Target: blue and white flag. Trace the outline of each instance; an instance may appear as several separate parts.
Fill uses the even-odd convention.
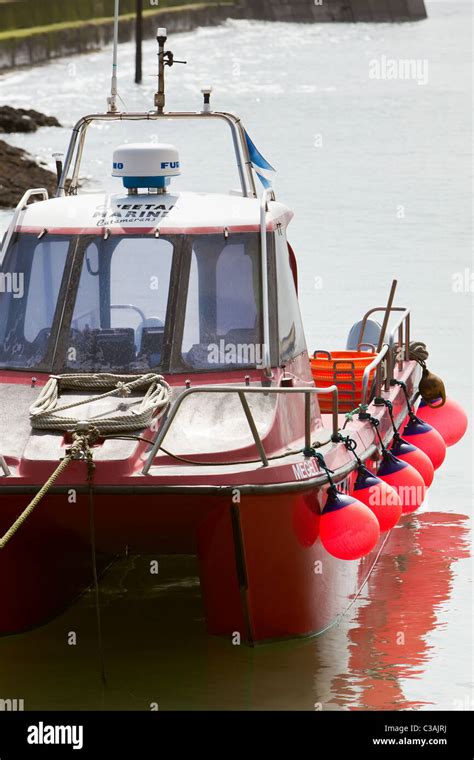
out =
[[[262,184],[266,188],[271,188],[273,183],[273,178],[276,173],[276,171],[266,160],[259,151],[245,130],[245,136],[252,166]]]

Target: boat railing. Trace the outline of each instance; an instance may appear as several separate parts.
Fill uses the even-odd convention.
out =
[[[267,233],[267,221],[268,203],[275,200],[275,194],[273,189],[269,188],[263,191],[260,206],[260,234],[261,256],[262,307],[263,335],[263,364],[267,378],[272,376],[270,353],[270,328],[269,305],[268,278],[266,275],[268,268]]]
[[[385,390],[390,389],[390,381],[394,378],[395,365],[398,365],[399,370],[403,369],[403,361],[410,361],[410,310],[405,307],[392,307],[388,310],[398,314],[394,324],[391,326],[391,330],[385,341],[388,345],[387,363],[388,367],[385,380]],[[367,312],[362,319],[360,331],[360,339],[362,339],[368,319],[375,313],[387,313],[387,307],[376,307]]]
[[[262,440],[247,400],[247,394],[280,395],[287,395],[304,394],[305,402],[305,449],[311,448],[311,396],[315,394],[330,394],[332,398],[332,437],[336,439],[339,431],[338,414],[338,388],[334,385],[326,388],[304,387],[291,388],[285,387],[264,387],[216,385],[217,386],[198,386],[184,390],[177,398],[169,410],[166,418],[156,437],[142,471],[142,475],[147,475],[184,401],[190,396],[196,394],[211,393],[226,394],[233,393],[238,395],[263,466],[268,466],[269,463]]]
[[[16,228],[20,215],[26,208],[31,197],[37,195],[41,195],[44,200],[48,200],[49,197],[47,189],[43,188],[33,188],[26,191],[21,198],[16,207],[14,213],[0,249],[0,265],[4,254],[8,248],[12,237]]]
[[[383,375],[383,371],[385,367],[385,378],[387,377],[388,369],[386,366],[388,362],[389,344],[384,344],[380,352],[379,351],[373,361],[365,368],[362,380],[362,390],[360,404],[365,406],[368,402],[369,393],[369,383],[373,372],[375,369],[375,395],[376,397],[380,395],[382,386],[384,380]]]
[[[74,127],[62,170],[57,190],[57,196],[76,195],[79,181],[79,174],[87,131],[91,123],[98,121],[124,121],[191,120],[199,119],[210,121],[220,120],[225,122],[230,128],[243,197],[257,198],[257,194],[250,156],[244,127],[239,117],[229,113],[216,111],[176,112],[166,112],[150,111],[148,112],[112,112],[92,114],[82,117]],[[71,173],[70,183],[67,181]]]
[[[3,476],[8,478],[11,474],[10,468],[8,466],[5,459],[1,454],[0,457],[0,468],[3,472]]]

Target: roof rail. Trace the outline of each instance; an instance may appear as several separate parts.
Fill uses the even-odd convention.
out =
[[[0,247],[0,264],[2,263],[4,255],[9,245],[21,214],[25,210],[28,205],[28,202],[31,197],[37,195],[42,195],[44,200],[48,200],[49,196],[47,189],[43,188],[33,188],[26,191],[16,206],[12,219]]]
[[[77,193],[80,166],[82,158],[87,130],[90,124],[95,121],[145,121],[198,119],[205,120],[220,120],[226,122],[230,128],[232,136],[235,155],[243,197],[257,198],[257,194],[247,142],[245,136],[245,130],[239,117],[230,113],[214,111],[190,112],[167,112],[159,113],[151,110],[150,112],[115,112],[91,114],[83,117],[74,126],[57,191],[57,196],[72,195]],[[67,179],[71,170],[71,177],[70,182],[67,186]]]

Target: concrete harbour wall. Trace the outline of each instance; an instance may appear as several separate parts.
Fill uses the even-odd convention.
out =
[[[99,49],[113,41],[113,18],[100,18],[86,22],[81,20],[29,29],[30,34],[25,34],[25,30],[15,30],[8,36],[0,34],[0,70],[39,63],[55,58]],[[145,13],[143,17],[143,35],[145,39],[153,37],[158,26],[166,26],[170,33],[186,32],[198,27],[217,25],[236,14],[236,5],[231,2],[187,4]],[[135,31],[135,21],[133,13],[120,18],[119,33],[120,43],[134,39]]]
[[[245,15],[252,18],[285,21],[314,22],[390,22],[419,20],[427,17],[424,0],[244,0]]]
[[[50,59],[99,49],[113,40],[112,0],[33,0],[0,0],[0,70],[44,62]],[[243,18],[295,22],[393,22],[426,19],[424,0],[235,0],[190,3],[185,0],[158,0],[160,8],[154,11],[156,0],[144,0],[143,31],[144,39],[155,35],[157,26],[166,26],[170,33],[189,31],[199,26],[217,25],[229,18]],[[134,0],[122,0],[121,9],[126,12],[120,17],[120,42],[132,40],[135,33]]]

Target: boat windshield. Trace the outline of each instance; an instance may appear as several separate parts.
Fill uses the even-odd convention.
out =
[[[110,236],[57,236],[46,233],[42,238],[29,234],[18,234],[8,251],[0,275],[0,367],[63,372],[141,372],[155,369],[165,372],[211,371],[234,366],[256,367],[261,363],[261,327],[259,246],[257,234],[211,235],[155,237],[150,235]]]
[[[0,271],[0,366],[25,369],[41,367],[47,360],[51,334],[61,287],[63,280],[71,239],[65,236],[47,236],[39,240],[36,235],[18,235],[8,251]]]
[[[189,272],[183,336],[180,356],[176,358],[186,369],[209,370],[237,366],[257,367],[262,364],[263,358],[261,317],[259,241],[257,235],[233,235],[226,241],[222,235],[196,237],[193,241],[188,260]]]
[[[124,237],[114,236],[107,239],[97,238],[90,240],[84,250],[81,266],[74,269],[73,276],[75,299],[72,311],[68,341],[65,346],[66,366],[69,371],[86,372],[105,370],[118,371],[143,371],[162,364],[166,317],[167,316],[171,275],[175,246],[170,240],[151,237]]]

